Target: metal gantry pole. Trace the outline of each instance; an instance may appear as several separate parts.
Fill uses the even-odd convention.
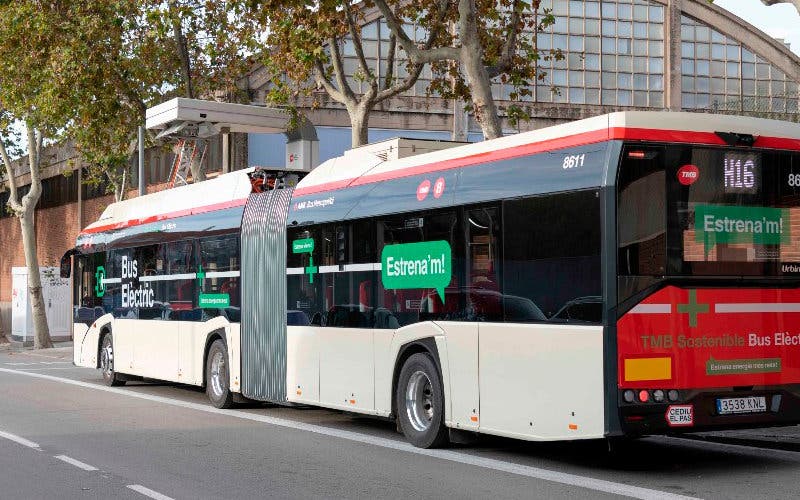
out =
[[[144,126],[139,126],[138,131],[138,186],[139,196],[145,195],[146,191],[144,159],[145,139],[144,141],[145,133]]]

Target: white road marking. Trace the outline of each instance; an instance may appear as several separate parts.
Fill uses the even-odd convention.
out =
[[[145,487],[141,485],[135,484],[137,485],[128,485],[127,488],[128,488],[150,498],[157,500],[174,500],[172,498],[150,489]]]
[[[19,370],[30,371],[41,371],[62,370],[71,370],[75,368],[74,366],[62,367],[53,367],[49,366],[51,367],[30,367],[18,368]]]
[[[2,431],[0,431],[0,437],[10,440],[22,445],[30,448],[40,450],[40,445],[36,443],[16,435]]]
[[[0,368],[0,372],[4,372],[52,381],[185,408],[223,416],[233,417],[347,440],[360,443],[488,469],[602,492],[642,499],[677,500],[688,500],[697,498],[667,492],[573,474],[565,473],[493,459],[480,457],[457,451],[417,448],[405,442],[285,419],[233,410],[221,410],[210,406],[105,386],[38,373]]]
[[[86,471],[97,471],[98,468],[75,459],[65,455],[60,455],[53,457],[55,458],[72,465]]]

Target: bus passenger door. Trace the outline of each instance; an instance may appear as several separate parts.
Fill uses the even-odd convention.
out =
[[[138,309],[138,319],[134,334],[136,339],[135,362],[139,369],[137,374],[158,379],[189,383],[186,377],[181,375],[182,337],[189,334],[200,319],[202,311],[197,306],[197,292],[194,241],[184,240],[155,246],[139,248],[136,252],[137,263],[138,287],[152,291],[151,298]]]

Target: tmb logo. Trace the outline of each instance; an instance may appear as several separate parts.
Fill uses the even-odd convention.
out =
[[[677,178],[680,183],[687,186],[693,184],[699,177],[699,170],[697,166],[689,164],[680,167],[677,173]]]
[[[427,197],[430,192],[431,188],[431,181],[426,179],[419,185],[417,189],[416,194],[418,201],[423,201]]]

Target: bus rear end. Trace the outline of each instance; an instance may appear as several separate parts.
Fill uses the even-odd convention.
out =
[[[734,146],[707,146],[672,144],[627,144],[623,147],[617,182],[618,304],[616,332],[619,415],[624,434],[634,435],[795,424],[800,420],[800,152],[752,148],[746,137]]]

